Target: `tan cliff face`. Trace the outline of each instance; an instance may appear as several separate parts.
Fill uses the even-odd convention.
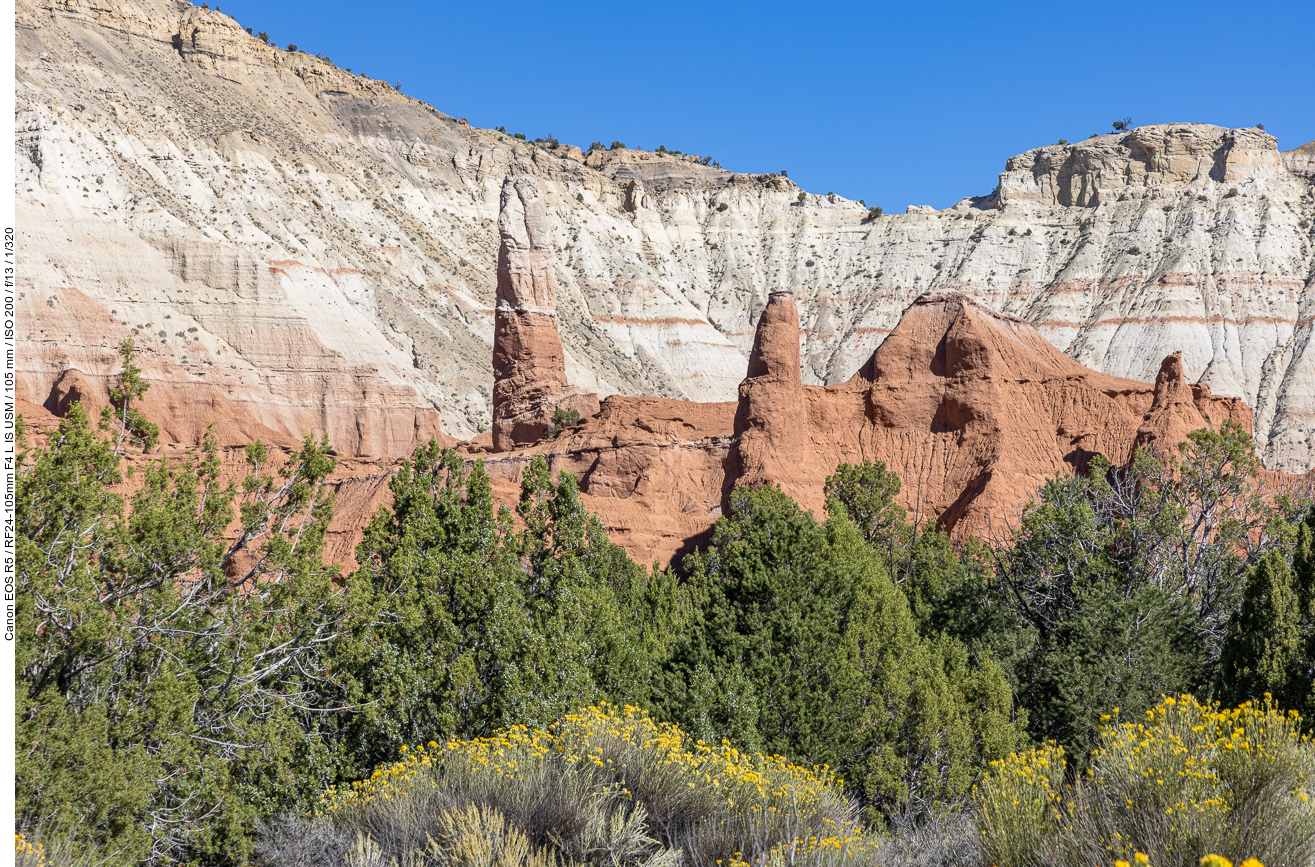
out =
[[[771,293],[792,291],[800,322],[801,383],[843,385],[871,357],[913,300],[928,291],[954,291],[1032,323],[1049,342],[1083,365],[1112,376],[1150,381],[1166,355],[1181,349],[1183,380],[1254,405],[1257,440],[1267,467],[1300,471],[1315,457],[1315,288],[1312,261],[1315,173],[1309,145],[1283,154],[1263,131],[1170,123],[1039,149],[1009,159],[996,192],[938,211],[923,208],[866,222],[864,208],[840,197],[805,195],[782,176],[733,174],[682,156],[535,146],[464,122],[321,59],[264,45],[223,14],[171,0],[102,4],[73,0],[19,0],[16,21],[18,238],[29,263],[22,280],[20,384],[27,399],[44,405],[71,370],[98,384],[111,374],[117,340],[133,335],[144,348],[160,396],[215,395],[283,437],[325,429],[344,454],[400,456],[440,429],[462,439],[492,427],[499,207],[504,176],[534,177],[551,231],[559,340],[568,382],[596,393],[735,401]],[[96,335],[69,329],[63,312],[77,307],[107,323]]]

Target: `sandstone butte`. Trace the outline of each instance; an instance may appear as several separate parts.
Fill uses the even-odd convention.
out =
[[[309,429],[326,431],[342,456],[396,460],[440,430],[464,441],[493,427],[501,190],[506,175],[533,177],[550,227],[562,364],[571,385],[597,393],[736,402],[762,314],[773,292],[793,291],[800,321],[800,378],[805,385],[842,386],[865,364],[914,300],[930,292],[960,292],[993,309],[1025,319],[1059,350],[1092,370],[1132,380],[1155,380],[1163,359],[1179,349],[1185,381],[1241,398],[1254,408],[1258,450],[1268,468],[1300,473],[1315,464],[1315,145],[1283,150],[1266,131],[1186,123],[1156,124],[1002,156],[1002,171],[950,208],[917,207],[869,220],[864,206],[843,196],[805,194],[784,175],[730,172],[695,155],[577,147],[474,127],[365,74],[263,43],[228,15],[175,0],[16,0],[16,239],[26,262],[19,276],[19,393],[34,404],[56,406],[113,375],[117,342],[134,336],[154,386],[149,400],[179,409],[169,420],[171,435],[190,443],[211,415],[223,415],[234,443],[261,429],[292,439]]]

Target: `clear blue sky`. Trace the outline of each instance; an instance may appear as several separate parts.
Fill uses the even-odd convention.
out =
[[[1312,0],[1035,2],[712,2],[576,3],[493,0],[459,3],[316,0],[219,0],[240,23],[375,78],[401,82],[403,91],[474,124],[587,145],[593,140],[711,155],[727,168],[751,173],[782,170],[808,191],[836,193],[900,212],[907,204],[949,205],[963,196],[989,193],[1007,157],[1039,145],[1109,131],[1111,122],[1129,115],[1136,125],[1189,120],[1238,127],[1263,123],[1285,151],[1315,138],[1315,4]]]

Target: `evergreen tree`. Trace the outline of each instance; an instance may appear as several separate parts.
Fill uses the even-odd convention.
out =
[[[709,547],[685,560],[694,619],[686,638],[675,646],[662,691],[665,713],[707,741],[726,739],[738,744],[838,768],[875,821],[910,822],[965,795],[983,762],[1007,753],[1017,742],[1007,682],[997,665],[972,665],[963,646],[949,638],[923,639],[904,596],[887,575],[878,554],[833,500],[832,519],[821,526],[776,487],[734,490],[731,515],[718,520]]]
[[[1297,526],[1291,566],[1279,551],[1270,551],[1249,571],[1240,605],[1231,622],[1221,657],[1220,690],[1227,703],[1261,699],[1268,692],[1280,707],[1300,711],[1308,727],[1315,724],[1315,509]]]
[[[355,602],[353,626],[336,650],[352,704],[363,708],[349,725],[356,765],[363,770],[396,755],[399,748],[436,739],[485,735],[507,722],[509,694],[524,635],[531,629],[516,571],[511,515],[493,502],[490,481],[480,462],[468,474],[462,459],[430,442],[403,464],[391,480],[392,508],[382,507],[367,526],[357,550],[358,568],[347,582]]]
[[[1084,590],[1074,599],[1075,608],[1052,629],[1042,635],[1020,666],[1020,699],[1028,709],[1031,730],[1038,739],[1054,739],[1065,745],[1077,766],[1083,766],[1097,738],[1100,716],[1114,707],[1133,715],[1155,705],[1162,696],[1194,691],[1202,680],[1203,652],[1190,607],[1157,587],[1142,587],[1130,595],[1104,583]]]
[[[845,515],[855,524],[866,541],[882,555],[889,575],[895,575],[900,552],[906,548],[913,529],[905,522],[905,511],[894,501],[901,489],[901,482],[898,476],[888,470],[883,462],[867,462],[856,466],[844,462],[838,466],[835,473],[827,478],[824,487],[825,497],[843,507]]]
[[[201,449],[179,464],[163,459],[146,464],[129,509],[112,488],[121,482],[122,434],[114,442],[95,433],[81,404],[75,404],[44,447],[27,449],[21,426],[17,498],[17,825],[153,864],[203,858],[214,863],[240,863],[248,855],[254,820],[286,805],[312,803],[337,768],[335,747],[314,733],[324,695],[325,647],[342,619],[342,603],[319,556],[332,508],[321,484],[333,465],[326,444],[308,440],[271,475],[238,488],[222,482],[217,444],[209,432]],[[239,540],[223,539],[239,502]],[[134,419],[130,404],[119,417]]]
[[[1126,713],[1140,713],[1155,704],[1161,693],[1184,691],[1206,695],[1224,679],[1230,690],[1249,691],[1257,682],[1259,665],[1273,676],[1294,651],[1291,591],[1283,560],[1293,541],[1292,521],[1302,502],[1289,497],[1265,498],[1258,479],[1259,465],[1249,433],[1228,421],[1218,430],[1193,431],[1174,457],[1139,450],[1123,468],[1097,457],[1085,477],[1058,477],[1048,482],[1025,511],[1009,542],[995,549],[996,571],[1005,602],[1033,637],[1024,657],[1014,668],[1019,697],[1027,706],[1033,735],[1062,741],[1079,764],[1093,741],[1096,721],[1104,706],[1118,706]],[[1227,676],[1222,673],[1226,634],[1230,646]],[[1274,617],[1281,634],[1265,631],[1264,622]]]
[[[847,518],[856,525],[866,542],[878,553],[888,573],[906,597],[921,634],[928,637],[945,635],[965,645],[975,659],[990,655],[1014,683],[1013,670],[1029,640],[1020,619],[999,595],[988,550],[975,538],[956,545],[941,527],[930,521],[921,529],[905,523],[905,511],[894,502],[901,488],[899,478],[879,462],[854,465],[842,463],[825,484],[832,519]]]
[[[671,594],[608,540],[598,519],[583,508],[574,478],[565,473],[554,484],[545,461],[537,456],[524,471],[518,514],[523,528],[516,531],[509,510],[494,503],[490,479],[479,461],[468,470],[463,459],[431,442],[401,467],[391,482],[393,508],[382,507],[368,526],[356,555],[360,566],[349,582],[358,617],[338,652],[352,700],[364,709],[348,726],[360,771],[395,756],[401,747],[436,739],[479,737],[513,724],[545,725],[562,714],[603,699],[626,701],[647,690],[648,655],[665,652],[662,607]]]

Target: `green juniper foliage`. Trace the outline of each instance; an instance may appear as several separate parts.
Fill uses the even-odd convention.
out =
[[[329,513],[321,482],[332,464],[326,445],[309,439],[282,464],[271,484],[242,492],[221,482],[218,448],[209,432],[201,448],[179,464],[161,458],[144,468],[141,487],[127,503],[110,489],[122,480],[117,444],[95,433],[80,405],[74,406],[44,448],[23,451],[19,476],[17,762],[18,826],[130,853],[153,864],[194,857],[241,860],[248,849],[251,822],[263,811],[313,798],[332,777],[332,749],[313,735],[325,647],[343,613],[319,554]],[[222,538],[240,500],[243,532],[233,545]]]
[[[1240,605],[1234,613],[1222,653],[1219,689],[1227,702],[1259,699],[1269,692],[1280,707],[1299,710],[1309,728],[1315,721],[1315,508],[1296,527],[1296,539],[1290,563],[1278,549],[1267,553],[1249,570]]]
[[[741,746],[838,768],[874,821],[904,823],[955,803],[966,795],[982,762],[1007,754],[1019,741],[1012,719],[1010,692],[1002,670],[992,662],[973,663],[962,645],[949,637],[922,638],[904,595],[888,576],[879,555],[834,499],[833,518],[822,525],[775,487],[734,491],[731,515],[718,520],[709,548],[686,559],[695,622],[675,647],[657,703],[687,729],[712,742],[725,738]]]
[[[159,426],[147,420],[131,404],[143,396],[150,386],[141,376],[141,370],[135,363],[135,342],[131,339],[126,339],[120,344],[118,352],[124,367],[110,393],[111,405],[102,408],[102,429],[109,429],[117,425],[119,431],[114,453],[119,453],[125,444],[139,445],[146,451],[153,449],[158,442]]]
[[[491,484],[481,462],[468,469],[462,459],[432,442],[403,465],[391,483],[394,507],[379,509],[356,553],[361,567],[348,579],[356,621],[337,651],[354,700],[364,709],[349,725],[351,741],[363,770],[397,755],[398,748],[430,739],[478,737],[512,724],[545,725],[566,712],[608,697],[631,698],[642,683],[645,663],[644,643],[652,637],[629,610],[649,591],[650,576],[607,539],[598,520],[581,505],[575,480],[567,473],[554,483],[541,456],[525,469],[518,513],[524,527],[515,531],[511,512],[493,502]]]
[[[35,447],[18,421],[17,552],[17,829],[59,842],[69,857],[151,864],[246,864],[258,826],[295,829],[327,788],[364,777],[411,745],[547,724],[594,702],[633,703],[703,739],[836,768],[867,822],[917,836],[965,806],[987,763],[1023,746],[1025,735],[1062,740],[1075,769],[1087,764],[1101,715],[1116,706],[1133,716],[1178,691],[1235,702],[1264,695],[1315,720],[1315,515],[1308,500],[1264,492],[1251,439],[1237,424],[1191,434],[1176,458],[1138,451],[1124,467],[1096,457],[1087,475],[1047,481],[1006,539],[952,541],[937,524],[911,525],[897,502],[901,481],[881,463],[840,465],[826,483],[827,519],[821,522],[775,487],[737,489],[706,544],[669,570],[634,564],[585,507],[575,479],[536,455],[524,469],[515,510],[497,504],[486,468],[429,442],[390,479],[391,500],[366,526],[349,576],[322,561],[333,504],[326,482],[336,465],[327,440],[307,437],[295,451],[247,445],[244,470],[226,469],[213,430],[182,459],[153,456],[159,432],[136,408],[148,387],[125,341],[121,371],[97,430],[79,404]],[[556,430],[579,421],[563,413]]]
[[[1154,705],[1162,693],[1193,692],[1207,698],[1219,676],[1228,630],[1244,628],[1238,613],[1249,571],[1269,555],[1287,561],[1292,555],[1296,518],[1310,501],[1264,494],[1258,480],[1259,466],[1249,434],[1234,422],[1225,422],[1218,431],[1193,431],[1177,456],[1166,457],[1139,450],[1125,468],[1096,457],[1086,477],[1058,477],[1045,484],[1006,544],[995,548],[996,570],[1003,599],[1023,623],[1030,650],[1013,672],[1020,699],[1030,711],[1031,731],[1039,738],[1060,740],[1080,764],[1094,742],[1100,709],[1119,706],[1127,713],[1140,713]],[[1264,575],[1276,575],[1272,562]]]

